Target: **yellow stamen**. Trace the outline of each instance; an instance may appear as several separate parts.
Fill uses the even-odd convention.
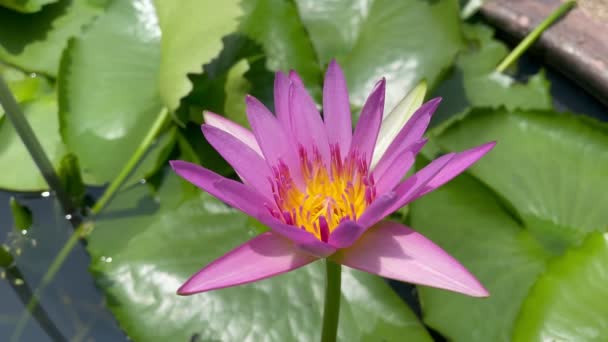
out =
[[[284,174],[276,177],[275,198],[277,206],[280,211],[278,215],[284,222],[307,230],[321,240],[326,240],[328,234],[336,228],[344,219],[355,220],[363,213],[375,197],[373,179],[368,172],[366,164],[355,154],[350,155],[343,163],[337,149],[333,147],[331,155],[331,164],[329,168],[325,166],[317,152],[312,161],[308,160],[305,153],[301,152],[302,170],[304,181],[304,188],[299,188]]]

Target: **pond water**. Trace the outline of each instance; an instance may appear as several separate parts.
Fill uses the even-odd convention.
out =
[[[88,271],[89,258],[82,243],[74,249],[52,283],[44,292],[41,298],[42,306],[59,330],[72,341],[119,341],[128,340],[122,332],[111,314],[104,306],[104,298],[95,285],[93,277]],[[73,230],[69,222],[64,218],[57,202],[51,197],[43,197],[38,194],[16,194],[0,191],[0,241],[20,248],[22,252],[17,261],[28,284],[34,288],[40,283],[40,279]],[[608,112],[605,107],[574,84],[552,70],[548,70],[547,76],[551,82],[555,105],[558,110],[568,110],[588,115],[608,122]],[[9,341],[24,310],[24,305],[6,279],[0,279],[0,341]],[[9,205],[9,200],[12,195],[32,210],[34,221],[33,225],[25,235],[14,231]],[[36,321],[30,318],[19,341],[52,341]],[[405,300],[416,309],[415,287],[405,284],[393,282],[391,284],[401,296]],[[520,71],[518,78],[522,79],[538,70],[540,66],[531,58],[525,57],[520,60]],[[99,195],[99,190],[92,189],[91,196]]]

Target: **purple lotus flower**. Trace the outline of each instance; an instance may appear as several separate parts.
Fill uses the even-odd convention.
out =
[[[230,163],[241,178],[243,183],[225,178],[200,166],[182,161],[172,161],[171,165],[177,174],[231,206],[253,217],[269,227],[270,231],[257,236],[206,266],[184,283],[177,293],[186,295],[253,282],[296,269],[322,258],[328,258],[334,262],[388,278],[445,289],[473,296],[487,296],[488,292],[463,266],[427,238],[400,223],[383,220],[387,215],[444,184],[462,172],[494,147],[494,141],[462,152],[446,154],[433,161],[418,172],[402,181],[426,141],[422,136],[441,99],[433,99],[419,107],[406,123],[402,113],[394,111],[383,119],[385,80],[378,82],[363,107],[358,124],[353,133],[347,88],[342,71],[336,62],[331,62],[327,71],[323,91],[323,119],[296,72],[276,74],[274,93],[276,116],[251,95],[246,98],[247,114],[253,132],[217,115],[206,112],[202,131],[209,143]],[[397,109],[413,102],[407,97]]]

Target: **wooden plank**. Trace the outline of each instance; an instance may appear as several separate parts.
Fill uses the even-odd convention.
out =
[[[560,20],[547,30],[533,46],[530,51],[578,84],[606,105],[608,105],[608,0],[579,0],[578,5]],[[483,5],[480,12],[489,22],[515,39],[520,40],[563,2],[559,0],[490,0]]]

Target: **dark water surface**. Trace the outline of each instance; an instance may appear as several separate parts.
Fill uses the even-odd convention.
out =
[[[22,253],[17,259],[17,263],[24,274],[26,282],[34,289],[39,284],[40,279],[71,233],[72,228],[69,222],[64,218],[59,206],[52,197],[42,197],[38,194],[14,194],[0,191],[0,242],[21,249]],[[52,283],[44,292],[41,299],[42,305],[60,331],[71,341],[123,341],[127,340],[108,310],[104,308],[103,296],[96,286],[88,268],[90,258],[82,245],[78,245],[72,252]],[[548,70],[547,75],[551,82],[556,108],[560,110],[568,110],[585,114],[608,122],[608,110],[597,101],[574,84],[552,70]],[[5,279],[0,279],[0,342],[9,341],[24,310],[24,306]],[[24,235],[14,231],[9,205],[10,196],[15,196],[33,211],[34,223],[31,229]],[[19,341],[28,341],[43,342],[51,340],[34,319],[30,318]],[[414,286],[391,281],[393,288],[419,313]],[[539,65],[532,59],[524,56],[520,62],[521,71],[518,77],[522,80],[539,69]],[[11,172],[4,166],[4,172]]]

